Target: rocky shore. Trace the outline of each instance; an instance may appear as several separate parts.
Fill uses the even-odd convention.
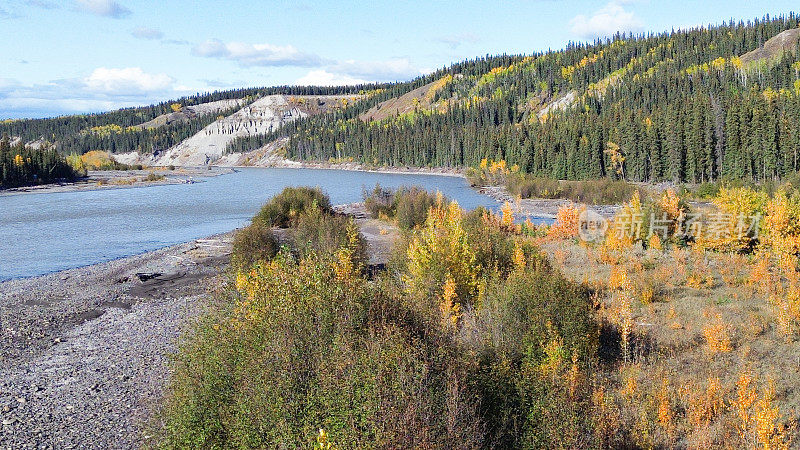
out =
[[[223,276],[229,260],[232,232],[127,258],[38,277],[0,283],[0,400],[0,448],[136,448],[143,437],[142,427],[153,407],[162,397],[164,384],[168,377],[168,360],[182,331],[204,307],[208,289]]]
[[[43,448],[137,448],[147,438],[146,427],[163,396],[169,376],[169,361],[181,335],[206,308],[215,290],[226,280],[234,231],[127,258],[32,278],[0,282],[0,436],[0,449]],[[370,264],[376,267],[386,263],[399,233],[396,227],[368,217],[362,203],[335,206],[337,212],[353,217],[369,245]]]

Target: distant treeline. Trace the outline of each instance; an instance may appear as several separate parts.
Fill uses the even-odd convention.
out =
[[[9,120],[0,122],[0,132],[27,142],[42,140],[53,144],[58,151],[64,154],[76,153],[80,154],[93,150],[103,150],[115,153],[131,152],[151,153],[167,149],[198,132],[219,116],[234,113],[234,109],[195,117],[186,122],[176,123],[150,130],[139,130],[130,127],[142,124],[174,110],[174,105],[188,106],[228,99],[254,99],[261,96],[278,94],[293,95],[329,95],[352,94],[369,89],[376,89],[380,85],[368,84],[353,86],[325,87],[305,86],[286,86],[237,89],[189,96],[149,106],[123,109],[97,114],[74,115],[43,119]]]
[[[27,148],[22,144],[11,146],[7,135],[0,139],[0,188],[6,188],[51,182],[59,180],[73,180],[78,175],[66,161],[64,157],[52,148],[44,148],[38,150]]]
[[[299,159],[326,160],[348,157],[370,165],[475,166],[484,158],[505,161],[535,175],[560,179],[623,178],[633,181],[674,181],[703,182],[724,178],[775,179],[800,170],[800,46],[758,61],[739,56],[762,47],[769,38],[798,26],[798,16],[790,15],[744,23],[728,23],[708,28],[633,36],[621,35],[591,44],[570,44],[566,49],[527,56],[489,56],[460,63],[409,83],[398,84],[343,111],[304,119],[290,124],[270,136],[238,139],[228,150],[239,151],[251,150],[274,138],[288,136],[287,157]],[[454,75],[435,95],[432,106],[377,122],[365,123],[356,116],[378,103],[445,76]]]

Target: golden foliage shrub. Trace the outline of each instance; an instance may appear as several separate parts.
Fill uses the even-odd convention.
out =
[[[762,227],[763,231],[761,242],[776,254],[797,255],[800,251],[800,204],[795,197],[791,199],[784,190],[779,190],[766,204],[766,214]]]
[[[476,263],[476,256],[463,225],[462,211],[455,201],[446,206],[440,203],[430,209],[425,225],[415,233],[407,249],[408,271],[405,281],[413,291],[422,294],[433,294],[437,297],[441,297],[445,283],[449,278],[454,284],[455,295],[451,300],[456,303],[473,301],[477,293],[479,268]]]
[[[559,207],[555,222],[548,231],[548,236],[559,238],[574,238],[578,236],[579,219],[581,214],[586,208],[573,204],[569,204],[564,206]]]
[[[711,222],[701,234],[695,237],[695,245],[701,248],[719,251],[732,252],[747,250],[752,246],[758,234],[757,223],[764,214],[768,200],[767,194],[748,188],[728,188],[722,187],[713,201],[720,213],[709,218]],[[756,229],[750,229],[754,222],[756,222]]]
[[[730,326],[724,322],[720,314],[716,314],[711,321],[704,326],[702,331],[707,345],[706,348],[709,353],[723,353],[731,351],[732,349],[730,334]]]

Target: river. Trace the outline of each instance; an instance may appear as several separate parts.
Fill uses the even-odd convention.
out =
[[[102,262],[148,251],[235,229],[246,224],[263,203],[287,186],[317,186],[330,195],[333,205],[362,201],[362,190],[373,188],[377,182],[386,187],[418,186],[431,191],[440,191],[466,209],[483,206],[497,210],[499,205],[494,200],[471,189],[463,178],[436,175],[398,174],[316,169],[280,168],[246,168],[235,173],[203,179],[200,183],[53,193],[43,193],[0,196],[0,281],[43,274]]]

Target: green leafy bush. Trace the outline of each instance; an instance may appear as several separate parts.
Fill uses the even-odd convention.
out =
[[[279,248],[278,243],[271,229],[258,222],[253,222],[252,224],[240,230],[235,234],[232,248],[232,264],[235,269],[240,270],[246,269],[256,262],[268,260],[275,256]]]
[[[418,227],[424,223],[428,215],[429,210],[439,202],[446,204],[448,201],[445,197],[438,194],[432,194],[425,190],[417,187],[402,187],[396,190],[386,189],[377,184],[372,192],[364,192],[365,208],[375,217],[383,217],[395,220],[398,226],[403,229],[408,230]]]
[[[254,220],[262,222],[265,226],[286,228],[292,225],[303,212],[315,206],[323,212],[328,214],[332,212],[332,209],[329,197],[318,188],[300,187],[287,187],[262,207],[259,213],[255,216]]]
[[[350,246],[353,251],[351,257],[352,263],[357,267],[367,263],[367,243],[360,234],[358,228],[349,217],[327,213],[317,206],[305,211],[298,216],[292,234],[294,245],[302,257],[306,257],[313,253],[324,255],[332,255],[340,248]]]

